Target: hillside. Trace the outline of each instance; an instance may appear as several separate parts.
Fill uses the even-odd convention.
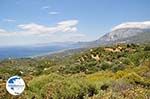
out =
[[[150,75],[150,45],[148,44],[139,45],[135,44],[118,44],[120,45],[115,45],[99,47],[87,49],[83,51],[77,52],[79,53],[69,54],[64,56],[64,54],[57,54],[52,57],[42,57],[30,59],[31,58],[25,59],[16,59],[4,60],[0,62],[0,99],[58,99],[62,98],[67,99],[109,99],[129,99],[133,97],[137,99],[148,99],[150,96],[150,79],[149,81]],[[25,80],[26,84],[26,89],[24,93],[20,96],[16,97],[9,95],[5,88],[5,82],[11,75],[20,75]]]

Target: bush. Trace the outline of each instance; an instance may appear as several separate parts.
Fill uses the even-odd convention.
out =
[[[104,70],[110,69],[112,67],[109,63],[105,62],[101,63],[101,69]]]
[[[145,46],[144,51],[150,51],[150,46]]]
[[[124,76],[123,79],[131,84],[139,84],[142,80],[143,82],[143,78],[134,72],[130,73]]]
[[[120,70],[124,70],[125,68],[126,67],[122,64],[118,64],[120,65],[116,65],[112,67],[112,71],[115,72],[119,71]]]

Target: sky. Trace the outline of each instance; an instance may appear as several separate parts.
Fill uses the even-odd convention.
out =
[[[29,45],[50,43],[53,42],[67,42],[90,41],[97,39],[106,33],[110,32],[113,27],[122,23],[127,22],[141,22],[150,20],[150,0],[0,0],[0,46]]]

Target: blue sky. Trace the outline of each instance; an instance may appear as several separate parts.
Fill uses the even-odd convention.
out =
[[[133,22],[150,21],[150,0],[0,0],[0,46],[21,45],[25,45],[43,43],[55,42],[76,41],[88,41],[97,39],[104,34],[108,32],[115,26],[125,22]]]

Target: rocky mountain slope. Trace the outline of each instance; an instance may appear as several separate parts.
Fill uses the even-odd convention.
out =
[[[116,43],[143,43],[150,42],[150,23],[149,21],[147,22],[132,22],[124,23],[114,27],[110,32],[105,34],[105,35],[101,37],[97,40],[89,43],[90,46],[90,44],[99,45],[104,45]]]

